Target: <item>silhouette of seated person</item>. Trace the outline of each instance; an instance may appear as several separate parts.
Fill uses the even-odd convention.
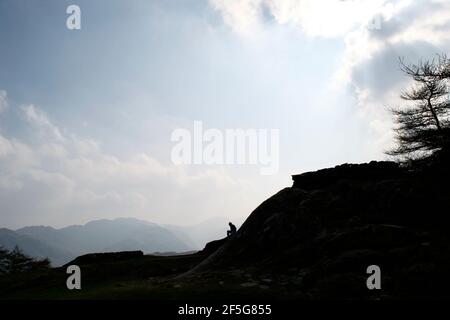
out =
[[[234,235],[236,233],[237,229],[235,225],[233,223],[229,222],[230,231],[229,229],[227,232],[227,237]]]

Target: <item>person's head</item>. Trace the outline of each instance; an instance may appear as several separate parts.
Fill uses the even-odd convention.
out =
[[[232,224],[231,222],[228,223],[230,227]]]

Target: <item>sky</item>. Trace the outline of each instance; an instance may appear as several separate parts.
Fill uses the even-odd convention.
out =
[[[16,228],[28,225],[48,225],[58,227],[104,218],[133,217],[159,223],[190,225],[217,217],[226,217],[240,224],[265,199],[291,184],[291,175],[336,165],[386,159],[384,152],[393,144],[392,121],[387,108],[399,103],[399,94],[411,84],[399,69],[398,58],[413,62],[449,52],[450,43],[450,2],[445,0],[176,0],[0,0],[0,227]],[[223,132],[228,129],[279,130],[279,168],[275,174],[262,175],[257,164],[175,164],[170,157],[174,146],[171,135],[178,127],[192,130],[195,121]],[[68,30],[66,7],[77,4],[81,11],[81,30]]]

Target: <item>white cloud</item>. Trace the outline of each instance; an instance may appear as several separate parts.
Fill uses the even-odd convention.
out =
[[[267,5],[270,9],[276,21],[281,24],[290,24],[300,28],[303,32],[309,36],[335,37],[345,34],[357,26],[371,24],[376,17],[382,10],[386,0],[360,0],[358,1],[350,0],[267,0]]]
[[[395,54],[389,57],[383,56],[389,65],[393,58],[397,61],[399,56],[405,56],[419,54],[427,55],[444,52],[449,48],[450,34],[448,30],[450,23],[450,3],[439,0],[432,0],[420,1],[403,0],[393,3],[387,3],[381,11],[381,19],[380,30],[372,29],[361,26],[345,35],[344,39],[346,46],[342,65],[336,74],[336,80],[347,85],[352,79],[352,73],[358,66],[385,54],[386,49]],[[435,48],[435,52],[421,50],[425,44]],[[392,70],[393,74],[399,70]],[[410,50],[404,50],[407,46]]]
[[[62,141],[65,139],[59,129],[54,125],[50,121],[44,113],[38,109],[33,105],[29,105],[25,106],[22,106],[23,113],[27,121],[36,128],[38,129],[41,136],[47,139]]]
[[[399,69],[399,57],[404,57],[407,62],[414,63],[421,59],[433,58],[437,54],[447,53],[450,48],[450,5],[449,1],[435,0],[419,1],[401,0],[391,5],[390,10],[383,12],[381,30],[372,30],[360,27],[345,36],[346,47],[341,67],[336,73],[335,82],[341,86],[351,86],[354,90],[359,108],[359,112],[365,121],[369,122],[370,127],[377,139],[378,148],[387,149],[392,145],[392,119],[386,108],[400,104],[399,94],[411,85],[411,81]]]
[[[399,94],[410,85],[410,81],[401,73],[397,58],[402,57],[411,62],[429,58],[436,54],[447,53],[450,49],[450,1],[446,0],[281,0],[233,0],[210,0],[213,7],[222,13],[225,22],[238,34],[251,35],[254,30],[262,32],[273,24],[283,25],[295,28],[309,37],[340,37],[345,44],[340,65],[334,72],[332,85],[335,89],[344,90],[348,87],[353,91],[357,107],[356,111],[369,130],[372,136],[371,151],[363,151],[376,156],[377,152],[388,149],[393,140],[392,118],[387,109],[399,103]]]
[[[223,15],[224,22],[240,35],[246,36],[250,36],[260,31],[263,23],[262,19],[263,15],[263,10],[262,6],[264,2],[263,0],[210,0],[211,5]]]
[[[284,25],[290,25],[299,29],[308,36],[334,37],[343,35],[356,27],[354,26],[367,25],[373,23],[373,19],[382,11],[387,0],[275,0],[210,0],[211,5],[223,15],[224,22],[239,34],[247,36],[259,31],[268,23],[267,19],[268,14],[276,23]]]

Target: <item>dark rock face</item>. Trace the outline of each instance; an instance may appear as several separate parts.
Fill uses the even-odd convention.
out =
[[[345,165],[295,176],[293,187],[283,189],[256,208],[233,238],[222,245],[219,249],[195,269],[199,272],[216,270],[251,269],[257,273],[270,271],[281,278],[295,290],[313,298],[358,298],[449,297],[446,289],[450,284],[450,278],[446,274],[450,268],[450,240],[448,207],[450,203],[450,186],[442,181],[448,181],[448,177],[432,172],[413,173],[404,171],[397,164],[388,162],[374,162],[361,165]],[[379,265],[382,271],[382,290],[368,290],[366,286],[367,275],[366,270],[369,265]]]
[[[199,252],[201,254],[208,256],[210,255],[219,249],[228,239],[229,238],[224,238],[218,240],[212,241],[206,244],[204,249]]]
[[[345,164],[331,168],[324,169],[314,172],[308,172],[301,174],[292,176],[294,182],[293,187],[308,190],[322,188],[343,179],[349,179],[362,181],[398,178],[404,176],[406,173],[404,169],[400,168],[399,163],[384,161],[381,162],[373,161],[367,164]]]
[[[121,260],[125,260],[142,257],[144,255],[142,251],[124,251],[120,252],[115,252],[97,253],[93,253],[80,256],[75,259],[64,266],[73,265],[83,265],[95,263],[100,263],[116,261]]]

